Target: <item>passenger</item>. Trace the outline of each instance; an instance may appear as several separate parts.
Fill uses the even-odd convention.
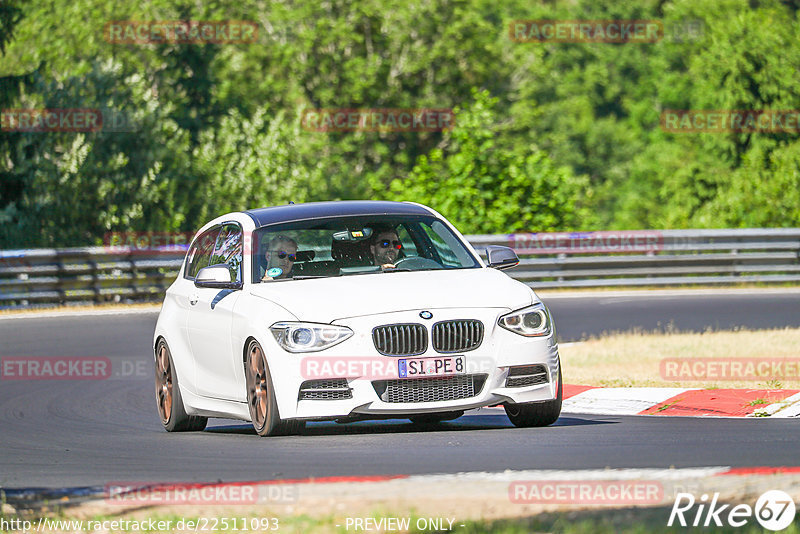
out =
[[[271,239],[265,255],[267,263],[267,269],[261,281],[291,278],[291,272],[296,259],[297,249],[297,244],[295,240],[286,236],[280,235]],[[276,272],[279,268],[280,272]]]

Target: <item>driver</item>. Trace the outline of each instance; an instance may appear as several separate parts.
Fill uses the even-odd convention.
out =
[[[370,250],[374,265],[380,266],[384,269],[389,268],[393,269],[398,258],[402,246],[396,231],[391,228],[386,228],[380,229],[376,228],[370,243]]]
[[[287,236],[279,235],[270,240],[265,256],[267,263],[267,269],[261,281],[290,278],[292,269],[296,258],[297,248],[297,244],[295,240]]]

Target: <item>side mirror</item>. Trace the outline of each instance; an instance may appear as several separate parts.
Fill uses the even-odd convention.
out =
[[[519,259],[514,250],[508,247],[492,245],[486,247],[487,259],[488,266],[500,270],[511,268],[519,264]]]
[[[197,287],[204,288],[227,289],[241,289],[241,282],[232,281],[229,266],[224,264],[217,264],[200,269],[193,284]]]

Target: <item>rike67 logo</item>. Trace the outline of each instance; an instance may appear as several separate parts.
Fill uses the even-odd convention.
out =
[[[770,490],[761,495],[757,500],[754,508],[747,504],[739,504],[734,506],[718,503],[719,493],[714,493],[709,503],[707,494],[703,494],[698,502],[691,493],[678,493],[672,508],[667,525],[671,527],[677,521],[680,526],[705,527],[713,526],[722,527],[726,523],[732,527],[741,527],[747,524],[755,517],[756,521],[765,529],[772,531],[778,531],[786,529],[793,521],[796,513],[795,503],[791,496],[781,490]]]

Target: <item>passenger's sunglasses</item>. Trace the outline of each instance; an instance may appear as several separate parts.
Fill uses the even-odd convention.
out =
[[[397,249],[401,249],[401,242],[397,240],[382,240],[384,241],[379,241],[378,243],[381,248],[389,248],[391,247]]]
[[[271,253],[276,255],[279,259],[284,259],[288,257],[289,260],[293,262],[296,261],[296,254],[288,254],[287,252],[283,251],[270,251]]]

